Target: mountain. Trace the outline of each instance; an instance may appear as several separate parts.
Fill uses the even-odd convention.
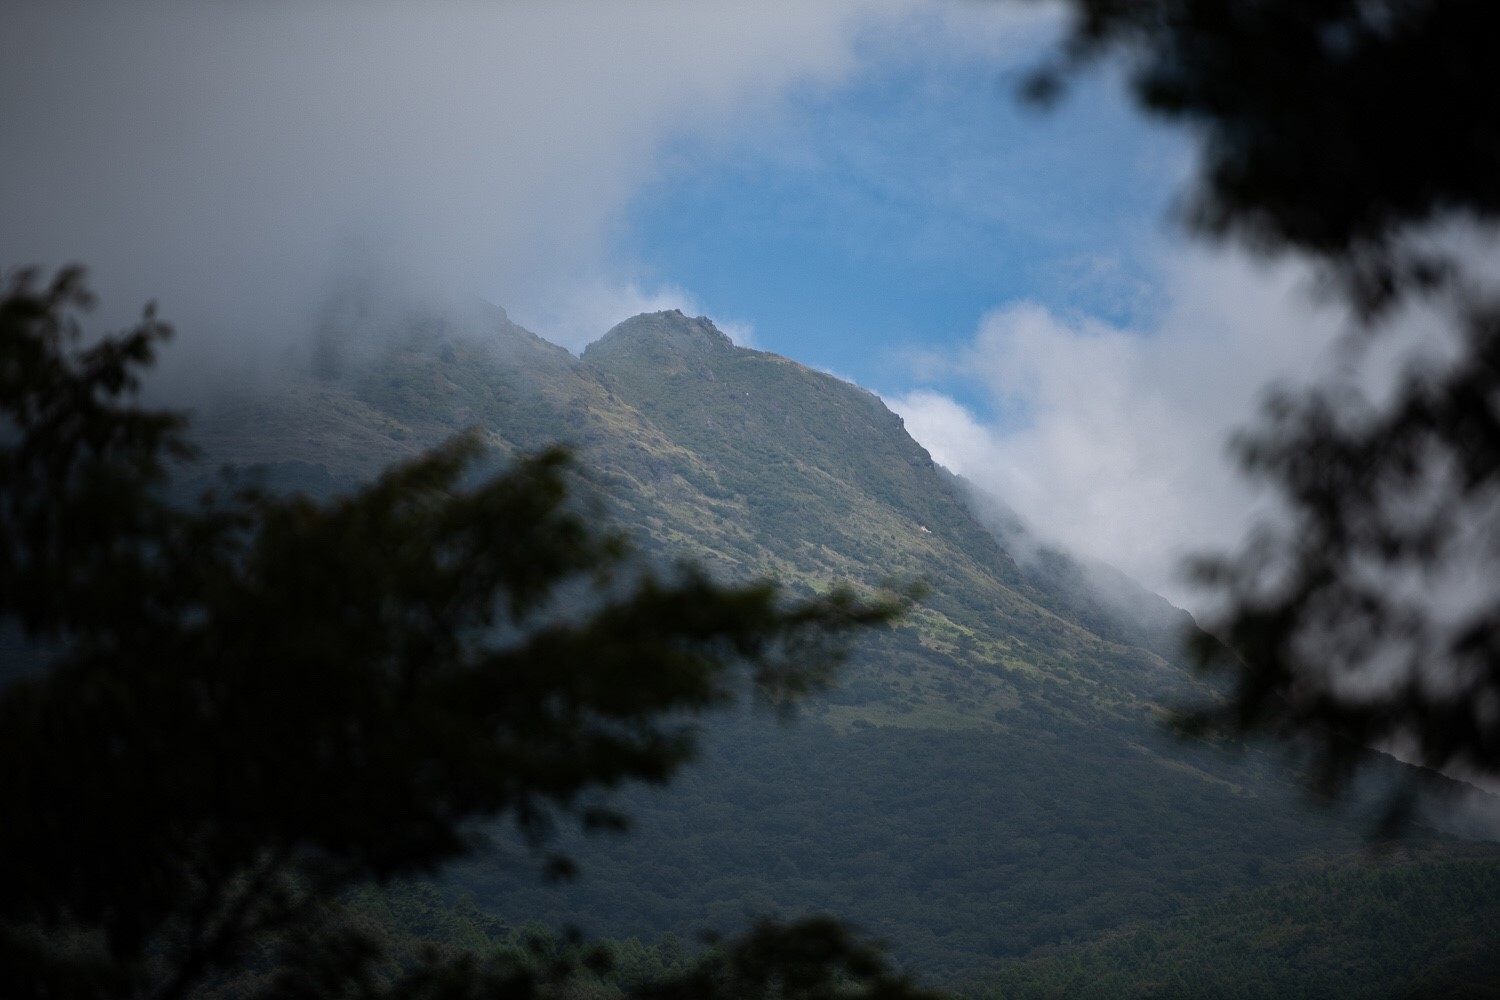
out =
[[[326,342],[315,364],[225,397],[196,418],[200,444],[213,461],[256,466],[273,486],[332,492],[462,429],[476,426],[502,457],[561,439],[575,447],[584,493],[629,532],[647,560],[691,559],[726,577],[771,576],[792,590],[922,580],[928,592],[906,620],[862,639],[837,689],[808,703],[792,726],[734,715],[704,734],[702,760],[667,789],[630,790],[623,798],[635,829],[624,839],[561,838],[584,874],[564,886],[538,884],[500,830],[495,849],[445,875],[446,887],[515,922],[536,918],[611,937],[729,930],[757,914],[833,910],[888,941],[907,968],[934,981],[976,980],[1029,954],[1195,913],[1235,893],[1251,893],[1325,873],[1484,861],[1496,852],[1418,827],[1380,856],[1365,849],[1372,818],[1358,808],[1310,810],[1305,776],[1279,753],[1175,739],[1162,726],[1169,708],[1213,696],[1175,655],[1188,616],[1110,571],[1037,546],[1014,517],[939,467],[873,393],[782,357],[735,346],[707,320],[664,311],[624,321],[576,357],[512,323],[502,311],[482,308],[457,319],[415,314]],[[1467,898],[1451,920],[1494,918]],[[1388,760],[1373,780],[1395,781],[1404,769]]]

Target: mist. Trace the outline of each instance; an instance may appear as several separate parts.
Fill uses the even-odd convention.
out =
[[[305,334],[332,296],[355,281],[378,288],[384,301],[452,301],[477,296],[505,306],[523,322],[540,320],[575,351],[637,305],[692,305],[682,289],[643,287],[606,259],[612,228],[635,190],[659,174],[658,147],[671,136],[742,127],[774,109],[792,87],[830,85],[855,69],[859,39],[870,26],[904,16],[904,0],[837,0],[825,4],[584,3],[562,5],[489,3],[422,7],[342,4],[20,4],[8,9],[0,82],[0,114],[8,144],[0,165],[0,259],[5,266],[85,264],[101,300],[100,327],[125,324],[151,299],[185,334],[168,361],[192,372],[211,360],[246,371]]]

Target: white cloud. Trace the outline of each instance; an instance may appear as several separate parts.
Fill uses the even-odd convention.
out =
[[[751,5],[684,0],[638,4],[585,0],[561,4],[378,4],[22,3],[7,9],[5,59],[0,61],[0,117],[7,148],[0,160],[0,265],[83,261],[117,323],[151,297],[200,340],[215,328],[243,339],[264,338],[298,320],[351,247],[415,289],[483,295],[512,307],[571,273],[592,284],[619,211],[658,168],[655,158],[662,140],[684,132],[730,130],[774,110],[793,86],[834,84],[855,69],[864,28],[904,16],[917,0],[779,0]]]
[[[1236,256],[1198,253],[1177,257],[1166,266],[1168,306],[1151,331],[1122,330],[1083,316],[1064,316],[1032,303],[1015,303],[987,315],[969,346],[948,363],[977,380],[993,395],[997,411],[1018,416],[988,424],[946,395],[926,389],[887,400],[936,460],[1007,501],[1042,536],[1113,564],[1189,608],[1200,602],[1179,575],[1184,555],[1232,546],[1265,502],[1241,479],[1225,453],[1229,432],[1248,423],[1266,386],[1279,379],[1297,378],[1327,368],[1331,344],[1346,319],[1338,309],[1314,307],[1306,270],[1295,266],[1263,267]]]

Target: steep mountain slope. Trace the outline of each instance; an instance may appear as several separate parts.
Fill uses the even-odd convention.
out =
[[[913,696],[976,723],[991,724],[1022,701],[1019,690],[1045,678],[1074,689],[1077,711],[1086,715],[1100,708],[1133,714],[1171,673],[1154,657],[1108,643],[1043,607],[1013,561],[968,511],[950,479],[904,431],[900,420],[869,392],[775,355],[736,348],[706,320],[665,313],[632,318],[587,349],[582,365],[694,456],[705,498],[676,513],[679,520],[700,526],[692,540],[719,563],[814,586],[848,579],[873,584],[885,578],[921,579],[931,590],[913,620],[916,643],[908,643],[909,679],[865,703],[868,722],[903,723],[895,707],[913,705]],[[957,698],[934,691],[932,684],[962,684],[967,696]]]
[[[491,312],[461,321],[409,318],[362,356],[236,399],[198,421],[204,449],[217,461],[264,464],[273,482],[328,490],[467,427],[478,427],[503,455],[558,439],[573,443],[592,491],[653,559],[692,558],[725,575],[769,575],[794,588],[923,580],[930,590],[907,621],[865,638],[837,690],[810,704],[792,729],[730,719],[706,738],[704,762],[671,788],[631,794],[637,833],[623,840],[565,842],[583,862],[584,878],[563,887],[542,887],[501,852],[450,874],[451,885],[515,920],[538,917],[612,935],[727,929],[755,913],[834,909],[892,942],[900,959],[934,979],[971,975],[1043,946],[1106,932],[1144,918],[1167,918],[1220,896],[1325,867],[1376,863],[1361,850],[1368,817],[1305,810],[1301,776],[1273,756],[1173,741],[1159,727],[1162,707],[1207,695],[1174,660],[1173,629],[1187,622],[1147,594],[1107,600],[1078,565],[1057,554],[1018,564],[996,538],[1017,540],[1003,524],[989,531],[971,511],[962,484],[937,466],[873,394],[778,356],[737,348],[707,321],[668,311],[625,321],[576,358]],[[1440,857],[1466,852],[1419,832],[1403,851]]]

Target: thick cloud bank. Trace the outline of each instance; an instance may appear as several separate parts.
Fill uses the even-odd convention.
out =
[[[969,346],[947,364],[980,382],[1006,418],[988,422],[940,391],[919,390],[887,399],[913,434],[942,464],[1005,500],[1044,538],[1107,561],[1191,610],[1199,600],[1179,574],[1184,555],[1232,546],[1265,502],[1241,479],[1225,451],[1229,434],[1250,422],[1268,385],[1325,369],[1344,318],[1338,310],[1314,308],[1306,271],[1295,267],[1265,268],[1238,258],[1200,254],[1185,255],[1166,268],[1168,306],[1153,330],[1122,330],[1083,316],[1063,316],[1031,303],[1010,304],[988,315]]]
[[[753,3],[580,1],[563,4],[16,4],[7,10],[0,62],[0,115],[7,152],[0,159],[0,264],[84,262],[118,323],[150,297],[199,340],[212,329],[244,341],[293,326],[333,275],[354,268],[417,293],[480,295],[552,319],[567,287],[583,289],[578,317],[559,317],[563,336],[579,339],[582,316],[622,304],[691,301],[687,292],[633,288],[631,275],[611,275],[602,248],[621,206],[651,177],[659,144],[676,133],[730,128],[771,110],[792,86],[833,83],[854,69],[861,32],[904,15],[908,0]]]

